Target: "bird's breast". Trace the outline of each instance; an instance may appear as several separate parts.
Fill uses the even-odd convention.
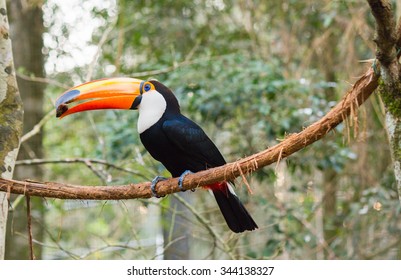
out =
[[[163,131],[162,126],[162,122],[160,121],[155,124],[145,131],[140,134],[140,138],[143,145],[153,158],[161,162],[172,175],[174,177],[180,176],[184,171],[189,170],[195,172],[206,168],[205,164],[198,161],[191,155],[183,151],[178,147],[171,141],[169,139]]]

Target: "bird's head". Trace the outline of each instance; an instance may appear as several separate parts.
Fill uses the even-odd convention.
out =
[[[140,112],[154,112],[157,114],[162,114],[167,110],[173,112],[179,112],[179,107],[178,102],[171,90],[158,81],[154,80],[145,81],[133,78],[107,78],[89,82],[73,87],[62,94],[56,101],[55,105],[57,110],[56,117],[62,118],[68,115],[84,111],[106,109],[121,109],[132,110],[139,109]],[[69,109],[69,105],[75,102],[79,103]]]

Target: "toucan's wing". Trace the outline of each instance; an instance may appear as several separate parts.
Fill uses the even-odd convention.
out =
[[[163,123],[163,130],[171,142],[178,147],[181,151],[200,163],[204,164],[205,167],[214,167],[224,165],[226,162],[218,149],[215,145],[200,127],[196,123],[183,116],[172,120],[168,120]]]

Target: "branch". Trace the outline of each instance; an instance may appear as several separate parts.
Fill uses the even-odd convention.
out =
[[[383,248],[376,252],[372,253],[368,255],[369,254],[363,254],[363,259],[366,260],[380,259],[381,258],[376,258],[385,253],[386,253],[392,249],[396,248],[401,245],[401,238],[398,239],[398,240]]]
[[[108,26],[108,27],[103,33],[97,46],[97,49],[95,54],[90,64],[89,65],[88,71],[86,77],[86,81],[90,81],[92,78],[93,73],[96,63],[97,62],[103,46],[107,40],[108,37],[110,33],[114,28],[117,22],[117,16],[112,23],[112,24]]]
[[[352,88],[335,107],[330,110],[323,118],[309,126],[301,132],[289,135],[285,140],[274,146],[263,151],[232,163],[226,165],[187,175],[183,183],[183,188],[187,190],[209,185],[219,181],[232,180],[240,176],[248,174],[288,156],[308,146],[322,138],[350,115],[351,109],[354,113],[358,107],[367,99],[378,86],[378,77],[371,67],[353,86]],[[140,198],[148,198],[152,197],[152,193],[150,189],[150,182],[116,186],[83,186],[52,182],[32,182],[0,179],[0,191],[33,196],[46,197],[64,199],[79,199],[114,200]],[[181,191],[179,190],[177,177],[168,180],[159,182],[157,186],[157,191],[159,195],[165,195]]]
[[[16,73],[16,76],[21,79],[28,81],[29,81],[48,84],[53,85],[59,87],[63,89],[67,89],[71,88],[71,86],[64,84],[52,79],[42,77],[30,76],[26,75],[22,73]]]
[[[55,164],[62,164],[81,163],[87,165],[89,164],[87,163],[94,164],[98,164],[103,165],[109,168],[111,168],[127,173],[142,177],[142,178],[146,179],[140,172],[132,169],[119,166],[105,160],[100,159],[84,158],[66,158],[64,159],[38,159],[20,160],[16,161],[15,165],[32,165]]]
[[[21,137],[20,143],[22,143],[26,141],[40,132],[45,123],[50,120],[50,118],[54,116],[55,110],[56,109],[53,109],[47,113],[32,129]]]
[[[376,36],[374,40],[377,45],[377,49],[376,56],[381,63],[383,67],[388,67],[392,63],[396,56],[396,51],[394,47],[397,41],[395,27],[396,29],[396,25],[392,11],[391,5],[388,1],[384,0],[368,0],[372,13],[376,21]]]

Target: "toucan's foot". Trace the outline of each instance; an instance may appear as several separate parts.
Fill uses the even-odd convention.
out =
[[[189,170],[185,170],[187,171],[183,172],[179,178],[178,182],[178,186],[182,192],[183,192],[187,191],[183,189],[183,181],[186,175],[194,173],[193,172]],[[195,191],[195,189],[190,190],[193,191]]]
[[[168,179],[166,178],[161,176],[157,176],[152,180],[151,185],[151,189],[153,196],[157,198],[163,197],[165,196],[160,196],[158,195],[156,190],[155,188],[157,183],[161,181]]]

